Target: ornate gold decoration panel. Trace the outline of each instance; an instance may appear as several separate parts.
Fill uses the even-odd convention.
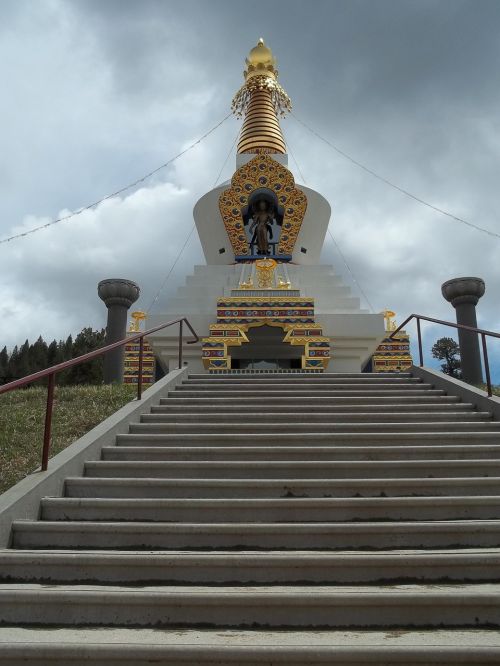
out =
[[[381,342],[371,357],[372,371],[376,373],[383,372],[400,372],[408,370],[412,366],[413,361],[410,350],[410,338],[406,331],[400,331],[397,336],[390,337],[390,333],[396,330],[397,326],[394,320],[396,313],[387,309],[380,313],[384,315],[387,336]]]
[[[305,348],[301,357],[301,369],[309,371],[323,371],[327,366],[331,357],[330,339],[322,334],[322,327],[314,321],[314,299],[294,297],[283,298],[275,297],[262,298],[258,297],[218,298],[217,311],[217,323],[209,325],[210,336],[202,340],[202,357],[205,368],[212,372],[231,369],[231,347],[238,346],[249,342],[248,334],[249,328],[268,326],[281,328],[284,333],[282,343]]]
[[[249,198],[253,191],[259,188],[265,188],[274,192],[284,212],[283,220],[278,247],[278,254],[292,254],[307,208],[307,196],[295,186],[295,181],[291,172],[285,167],[268,155],[258,155],[238,169],[233,176],[230,188],[222,192],[219,198],[219,209],[234,253],[238,256],[250,255],[250,249],[243,222],[242,209],[248,205]]]
[[[301,370],[322,371],[327,367],[331,357],[329,338],[321,335],[322,331],[321,327],[315,325],[309,328],[302,325],[288,324],[274,320],[265,320],[242,324],[227,325],[215,324],[210,325],[210,336],[202,339],[202,357],[205,368],[211,372],[231,369],[231,347],[238,346],[249,342],[247,333],[249,329],[266,325],[282,328],[284,332],[283,343],[292,345],[304,347],[304,352],[301,357]]]
[[[274,272],[277,265],[277,263],[274,259],[268,258],[258,260],[255,262],[257,279],[257,287],[261,289],[270,289],[273,285]]]

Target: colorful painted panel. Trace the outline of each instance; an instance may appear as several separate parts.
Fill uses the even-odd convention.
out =
[[[285,298],[276,297],[260,298],[244,297],[240,298],[232,297],[217,300],[217,319],[219,323],[235,323],[246,324],[256,321],[273,321],[291,324],[296,323],[309,323],[314,324],[314,299],[303,299],[295,297]]]
[[[403,331],[395,338],[385,338],[378,347],[372,357],[372,371],[376,373],[379,372],[399,372],[408,370],[413,365],[413,360],[410,351],[410,342],[408,334]]]
[[[287,168],[267,155],[258,155],[236,171],[231,180],[231,187],[220,194],[219,209],[235,255],[242,256],[250,255],[250,250],[244,227],[241,210],[248,205],[249,196],[258,188],[267,188],[275,193],[284,211],[283,222],[277,252],[280,255],[292,254],[300,230],[307,206],[307,196],[295,186],[295,182],[292,174]]]
[[[125,344],[124,361],[124,383],[129,384],[137,384],[138,380],[139,364],[139,353],[140,349],[138,341]],[[152,349],[147,341],[144,341],[143,362],[143,384],[153,384],[155,380],[156,361]],[[135,333],[136,331],[131,332]]]
[[[269,325],[282,328],[284,333],[283,344],[298,345],[304,347],[301,364],[302,370],[323,371],[327,366],[331,356],[329,338],[322,336],[322,328],[315,324],[311,327],[304,327],[303,323],[290,323],[277,317],[261,319],[258,314],[250,320],[246,322],[219,323],[210,325],[210,337],[202,339],[202,356],[205,368],[210,371],[219,371],[223,369],[231,369],[231,346],[245,344],[248,340],[247,332],[251,328],[256,326]]]

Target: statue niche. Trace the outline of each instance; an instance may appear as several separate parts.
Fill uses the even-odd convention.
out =
[[[277,196],[270,190],[263,188],[254,191],[249,198],[248,206],[245,206],[242,212],[243,221],[244,225],[247,229],[247,236],[249,239],[250,253],[253,255],[264,256],[271,256],[276,255],[283,218],[283,209],[278,204]]]

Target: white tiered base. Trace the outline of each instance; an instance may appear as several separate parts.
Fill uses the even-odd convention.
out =
[[[361,309],[359,299],[351,294],[350,288],[343,283],[341,276],[335,274],[332,266],[326,265],[310,266],[289,264],[287,268],[292,288],[300,290],[300,296],[315,298],[315,321],[323,327],[323,335],[330,337],[333,356],[326,371],[331,372],[359,372],[385,335],[383,315],[371,314],[366,310]],[[169,301],[168,306],[161,315],[152,316],[148,323],[151,328],[179,317],[186,316],[201,339],[209,335],[209,325],[216,322],[216,307],[218,298],[231,296],[231,291],[238,288],[242,270],[241,265],[195,266],[193,275],[187,276],[185,285],[179,287],[176,296]],[[172,370],[178,366],[178,349],[177,326],[154,334],[148,339],[165,370]],[[184,346],[184,359],[192,372],[204,372],[201,354],[201,343]]]

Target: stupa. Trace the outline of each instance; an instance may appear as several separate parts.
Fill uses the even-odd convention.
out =
[[[152,327],[171,319],[186,315],[202,339],[200,343],[185,347],[185,360],[193,372],[293,371],[312,372],[360,372],[385,335],[384,317],[361,308],[359,300],[330,265],[320,265],[320,256],[330,219],[330,204],[320,193],[297,182],[288,165],[287,150],[279,119],[292,109],[290,99],[278,80],[277,60],[262,38],[247,56],[243,84],[233,99],[232,110],[244,119],[237,147],[236,168],[231,180],[208,191],[194,206],[194,218],[207,265],[196,266],[162,313],[149,319]],[[177,367],[177,338],[173,328],[152,335],[150,341],[159,361],[166,371]]]

